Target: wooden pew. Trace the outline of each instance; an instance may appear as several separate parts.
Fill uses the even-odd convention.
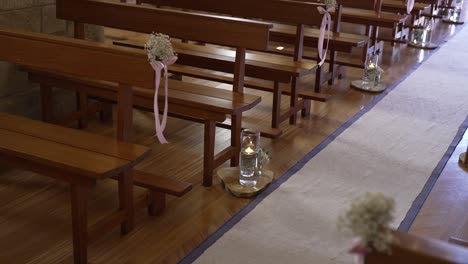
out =
[[[135,25],[149,32],[156,30],[177,37],[185,37],[199,41],[212,42],[221,45],[230,45],[236,47],[235,59],[222,67],[230,67],[229,71],[234,72],[233,91],[222,90],[200,85],[196,85],[170,79],[169,108],[172,115],[178,117],[205,123],[205,143],[203,163],[203,185],[211,186],[214,169],[230,159],[232,166],[237,166],[239,161],[240,141],[240,135],[242,120],[242,113],[252,108],[260,102],[260,97],[243,93],[245,65],[245,47],[260,49],[266,48],[268,39],[268,31],[271,25],[266,23],[214,16],[193,14],[175,11],[160,10],[106,1],[59,1],[57,3],[58,18],[67,18],[81,23],[86,22],[108,26],[115,26],[129,29],[126,25],[129,20],[138,21]],[[103,82],[96,78],[79,79],[69,73],[59,74],[48,72],[38,73],[33,71],[30,78],[46,86],[55,86],[75,90],[81,90],[92,96],[115,102],[117,83],[113,82]],[[153,107],[153,71],[146,60],[146,52],[133,49],[121,48],[127,52],[132,52],[140,60],[132,61],[133,65],[126,63],[125,69],[132,67],[132,71],[128,72],[129,77],[139,81],[131,84],[137,88],[133,88],[132,92],[134,96],[133,105],[138,108],[151,111]],[[215,155],[215,139],[216,125],[225,121],[230,116],[231,141],[230,145]],[[187,25],[191,26],[194,30],[187,30]],[[180,53],[179,60],[184,60]]]
[[[405,39],[408,35],[408,30],[403,27],[408,15],[404,14],[398,14],[386,12],[382,12],[382,0],[362,0],[358,1],[354,0],[339,0],[338,2],[343,5],[342,16],[342,22],[346,22],[356,24],[365,25],[368,31],[372,28],[372,32],[365,32],[370,34],[371,38],[374,42],[374,47],[380,47],[376,44],[379,40],[388,41],[393,45],[396,43],[406,43]],[[378,30],[379,27],[392,29],[392,37],[391,39],[379,37]],[[316,2],[316,0],[300,0],[307,2]]]
[[[133,197],[132,174],[129,170],[150,153],[148,148],[132,144],[118,142],[113,139],[44,123],[17,116],[0,113],[0,161],[53,178],[70,184],[72,220],[74,263],[87,263],[87,246],[105,232],[121,223],[122,236],[133,229]],[[87,218],[87,201],[90,193],[97,181],[110,178],[119,175],[119,208],[116,212],[104,217],[95,224],[88,227]]]
[[[111,80],[120,84],[115,89],[118,113],[118,141],[100,136],[7,114],[0,113],[0,160],[10,164],[70,183],[72,208],[74,251],[75,263],[86,263],[88,245],[93,242],[103,233],[111,230],[116,225],[120,223],[122,234],[128,233],[133,227],[134,207],[147,206],[150,214],[160,214],[165,206],[164,202],[165,194],[180,196],[192,189],[190,184],[163,178],[144,172],[131,169],[151,152],[149,148],[124,142],[129,141],[132,127],[131,114],[132,88],[125,83],[133,82],[133,76],[124,74],[132,71],[125,68],[114,67],[117,62],[133,66],[144,57],[131,51],[82,41],[40,34],[4,29],[0,29],[0,60],[54,72],[63,72],[76,74],[82,78],[97,78]],[[88,228],[86,217],[86,202],[88,193],[99,179],[116,178],[118,182],[120,209]],[[148,188],[149,193],[143,195],[134,202],[133,195],[133,184]],[[136,67],[137,71],[132,73],[144,73],[144,67]],[[147,79],[142,75],[142,80],[152,81],[151,77],[148,73]]]
[[[428,4],[430,4],[430,9],[428,12],[424,12],[423,11],[422,16],[430,18],[442,18],[442,15],[439,14],[439,10],[441,10],[439,5],[441,2],[441,0],[418,0],[417,2]]]
[[[393,231],[396,239],[391,248],[392,253],[390,255],[386,254],[373,252],[366,256],[364,264],[392,264],[396,263],[401,264],[424,264],[428,263],[433,264],[453,264],[468,263],[468,249],[441,241],[431,239],[421,238],[410,234]]]
[[[147,3],[161,7],[179,8],[186,10],[209,12],[232,16],[259,19],[275,22],[274,26],[271,30],[271,40],[282,43],[290,44],[294,45],[294,51],[290,53],[272,48],[268,51],[277,54],[293,56],[295,61],[301,61],[304,57],[303,46],[317,48],[317,42],[321,31],[316,28],[321,26],[322,15],[317,12],[317,4],[295,1],[267,0],[255,1],[255,5],[250,1],[246,0],[227,2],[220,6],[216,0],[203,0],[199,1],[181,0],[172,1],[170,0],[140,0],[136,3]],[[368,41],[366,37],[359,35],[339,33],[340,25],[341,8],[338,8],[332,17],[335,22],[331,35],[330,44],[329,74],[322,77],[322,68],[318,67],[316,73],[315,91],[318,92],[323,81],[328,81],[331,85],[335,77],[336,50],[349,53],[355,47],[363,47]],[[317,53],[307,56],[307,58],[317,60]]]
[[[407,12],[407,5],[405,1],[403,0],[384,0],[383,4],[382,5],[382,11],[386,12],[399,13],[403,14]],[[422,14],[424,11],[429,9],[431,5],[429,4],[416,2],[414,5],[413,9],[411,12],[411,20],[410,25],[405,25],[408,27],[416,26],[421,24],[422,22]]]
[[[59,18],[83,23],[84,22],[140,32],[149,33],[156,28],[161,32],[166,33],[175,38],[191,40],[225,46],[238,46],[237,52],[231,55],[228,50],[211,47],[200,56],[200,50],[191,50],[187,48],[177,50],[179,57],[177,63],[197,67],[202,67],[235,74],[236,67],[235,62],[240,58],[245,58],[246,47],[252,50],[267,50],[268,31],[266,27],[271,27],[270,24],[255,22],[232,18],[224,18],[225,23],[219,23],[215,26],[215,21],[222,18],[217,16],[179,12],[180,11],[165,10],[128,4],[120,4],[107,1],[87,1],[81,2],[71,1],[58,1],[57,14]],[[253,77],[275,81],[273,89],[275,101],[279,103],[277,99],[281,94],[279,83],[289,83],[292,78],[297,78],[315,70],[315,64],[310,62],[295,62],[286,57],[282,58],[274,57],[267,58],[270,62],[247,60],[242,62],[246,70],[241,73]],[[273,121],[280,120],[280,122],[289,118],[295,122],[296,113],[303,108],[303,102],[295,99],[286,113],[280,113],[280,108],[274,104]],[[177,13],[179,17],[183,14],[189,19],[198,18],[200,22],[204,19],[212,19],[213,23],[198,24],[201,28],[192,23],[189,28],[183,25],[182,19],[178,19],[172,23],[162,23],[158,18],[166,18]],[[262,25],[265,32],[260,32],[261,37],[251,38],[247,35],[242,36],[243,32],[252,31],[248,26],[236,29],[236,25],[246,24],[250,23]],[[316,98],[326,101],[328,97],[318,94],[311,96],[304,93],[303,97]],[[271,137],[277,137],[281,132],[274,123]],[[240,89],[241,85],[234,77],[233,80],[235,90]],[[199,31],[203,27],[202,34],[194,34],[193,32]],[[296,94],[295,98],[299,97],[297,90],[290,91]],[[132,17],[142,17],[143,19],[136,20]],[[97,16],[93,14],[106,14],[110,15]],[[231,19],[237,23],[230,23]],[[157,25],[151,21],[158,21]],[[174,23],[178,30],[174,30]],[[245,44],[247,39],[250,44]],[[211,31],[209,25],[213,25]]]

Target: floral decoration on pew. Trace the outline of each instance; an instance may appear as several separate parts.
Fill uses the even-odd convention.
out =
[[[152,33],[147,41],[145,45],[145,49],[147,52],[148,60],[155,72],[155,83],[154,106],[155,124],[156,136],[161,144],[168,143],[163,134],[165,128],[167,123],[168,107],[168,66],[174,64],[177,59],[177,55],[174,51],[169,36],[159,33]],[[164,69],[165,85],[165,103],[162,120],[160,120],[158,102],[161,73]]]
[[[406,1],[407,7],[407,14],[411,14],[412,11],[414,7],[415,1],[416,0],[408,0]]]
[[[322,0],[322,4],[324,4],[326,8],[324,8],[321,6],[317,7],[319,13],[323,15],[323,18],[321,23],[319,39],[318,40],[318,53],[320,60],[318,64],[320,68],[323,65],[326,59],[326,55],[328,51],[332,22],[331,13],[335,13],[335,8],[337,5],[336,0]],[[325,50],[324,49],[325,36],[325,32],[327,32],[327,42]]]
[[[390,254],[391,250],[390,245],[394,238],[387,228],[394,219],[395,203],[394,199],[386,196],[381,193],[367,193],[355,199],[348,210],[339,216],[337,224],[338,229],[347,235],[354,237],[353,242],[353,246],[349,253],[356,254],[355,263],[364,263],[364,257],[374,249],[378,252]]]
[[[336,0],[322,0],[321,3],[325,5],[327,9],[331,7],[333,7],[333,8],[337,6],[337,4]]]

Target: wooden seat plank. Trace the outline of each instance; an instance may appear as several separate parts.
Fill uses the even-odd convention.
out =
[[[169,104],[182,104],[189,106],[202,108],[208,110],[231,115],[239,111],[245,111],[252,108],[260,102],[261,97],[247,94],[235,93],[231,91],[225,90],[173,80],[169,80],[170,93],[169,94]],[[46,71],[40,71],[36,69],[26,68],[29,72],[57,79],[57,78],[81,84],[114,91],[118,91],[118,84],[109,81],[95,80],[75,77],[67,74],[57,72],[53,73]],[[133,87],[134,94],[137,96],[143,96],[152,99],[154,95],[154,90],[146,89],[137,87]],[[160,99],[163,100],[165,93],[164,89],[160,90]],[[161,88],[164,88],[164,83],[161,83]]]
[[[229,83],[229,84],[233,82],[233,76],[227,76],[224,74],[212,72],[208,72],[198,69],[194,69],[180,65],[171,65],[168,70],[177,74],[181,74],[187,76],[225,83]],[[245,78],[244,83],[245,87],[250,88],[271,92],[273,91],[273,84],[271,83],[251,78]],[[299,97],[312,100],[318,101],[325,102],[329,100],[331,96],[323,93],[318,93],[311,91],[306,91],[303,89],[299,91]],[[282,86],[282,93],[286,95],[290,95],[291,93],[290,88]]]
[[[373,10],[360,9],[356,8],[344,7],[342,14],[342,21],[347,22],[365,24],[375,25],[383,27],[388,27],[393,28],[395,23],[399,24],[403,23],[407,19],[407,15],[398,14],[387,12],[376,12]]]
[[[258,70],[265,69],[265,70],[286,72],[287,76],[302,76],[307,74],[314,70],[316,66],[316,62],[308,60],[301,61],[299,62],[291,60],[291,57],[285,56],[268,54],[258,54],[247,52],[246,55],[246,76],[256,77],[248,71],[250,67],[257,66]],[[192,51],[201,52],[196,55],[207,57],[212,57],[219,60],[227,60],[232,61],[235,56],[235,52],[230,50],[208,46],[193,45],[179,42],[174,42],[173,45],[178,53],[189,53]],[[132,43],[142,47],[143,43],[134,42]]]
[[[180,197],[187,193],[192,189],[192,185],[184,182],[175,181],[164,177],[159,177],[151,173],[146,172],[138,170],[133,170],[133,174],[136,185],[155,191],[164,193]]]
[[[33,136],[38,138],[94,152],[130,161],[139,161],[145,157],[150,151],[147,147],[123,142],[116,143],[114,139],[98,135],[94,135],[73,129],[57,126],[51,126],[48,124],[22,117],[9,115],[10,114],[0,113],[0,128],[2,129]]]
[[[77,148],[51,141],[25,134],[21,134],[10,130],[0,129],[0,150],[2,154],[33,161],[47,166],[65,171],[73,171],[78,174],[97,179],[107,178],[127,169],[133,164],[126,160],[83,149]]]
[[[398,0],[384,0],[382,4],[382,9],[383,11],[392,12],[399,10],[400,11],[406,11],[408,5],[404,2],[406,1]],[[414,11],[424,11],[425,9],[430,7],[430,4],[418,2],[415,2],[413,8]]]

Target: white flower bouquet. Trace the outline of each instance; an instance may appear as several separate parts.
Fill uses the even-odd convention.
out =
[[[395,201],[391,198],[387,197],[381,193],[366,193],[366,194],[354,200],[351,205],[350,209],[340,216],[337,223],[338,229],[354,237],[359,237],[361,244],[360,246],[364,247],[369,251],[374,249],[379,252],[390,253],[390,244],[393,239],[393,237],[386,228],[394,218]]]
[[[331,7],[336,7],[337,5],[337,4],[336,0],[322,0],[321,3],[325,5],[327,9]]]
[[[144,47],[147,52],[148,60],[150,63],[154,63],[158,61],[163,62],[177,55],[176,54],[173,49],[169,36],[164,34],[158,33],[152,33],[146,43]]]
[[[176,53],[174,51],[169,36],[159,33],[152,33],[144,46],[147,53],[148,60],[155,72],[155,87],[154,104],[155,124],[156,136],[162,144],[168,143],[163,134],[165,128],[167,123],[168,107],[168,71],[167,67],[175,63],[177,59]],[[158,98],[161,75],[161,70],[164,70],[165,80],[165,103],[162,121],[160,121],[159,115]]]

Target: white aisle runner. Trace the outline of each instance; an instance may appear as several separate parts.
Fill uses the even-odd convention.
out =
[[[202,254],[195,263],[231,263],[248,264],[275,263],[282,264],[305,263],[350,263],[352,259],[346,252],[349,245],[337,231],[336,220],[339,213],[349,206],[352,199],[368,191],[384,193],[396,199],[397,208],[394,228],[398,227],[457,133],[459,127],[464,121],[468,113],[468,30],[464,30],[452,39],[418,69],[306,164],[305,166],[266,198],[253,210]]]

